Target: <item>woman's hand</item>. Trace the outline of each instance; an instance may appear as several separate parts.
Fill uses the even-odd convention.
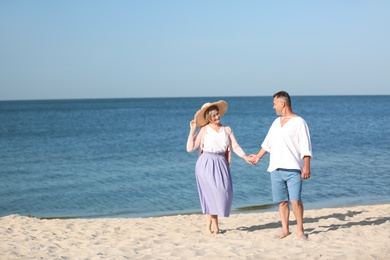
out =
[[[192,128],[196,127],[196,121],[195,120],[191,120],[190,123],[190,127]]]
[[[252,157],[250,156],[244,155],[243,158],[246,162],[253,165],[254,163],[254,161]]]
[[[256,154],[252,154],[248,157],[250,157],[253,165],[256,165],[260,160],[260,156],[259,156]]]
[[[190,129],[193,133],[196,129],[196,125],[197,127],[196,122],[197,121],[193,120],[191,121],[190,122]]]

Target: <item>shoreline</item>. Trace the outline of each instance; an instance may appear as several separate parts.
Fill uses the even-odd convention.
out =
[[[180,215],[191,215],[198,214],[202,215],[202,212],[199,210],[188,211],[184,210],[182,211],[171,211],[163,213],[135,213],[131,214],[117,213],[97,215],[79,216],[49,216],[43,217],[32,215],[31,214],[27,215],[17,213],[13,213],[6,215],[0,216],[0,218],[5,217],[11,215],[17,215],[25,217],[31,217],[41,219],[102,219],[106,218],[110,219],[121,218],[147,218],[166,217]],[[377,202],[369,202],[365,203],[354,201],[347,203],[341,203],[337,204],[333,203],[320,203],[316,202],[310,203],[304,203],[305,210],[317,210],[331,208],[345,208],[358,206],[381,205],[386,204],[390,204],[390,201],[386,200],[384,200]],[[270,204],[247,206],[232,208],[231,215],[238,214],[263,213],[266,212],[277,212],[278,208],[276,203],[274,204]]]
[[[241,213],[234,213],[229,217],[220,219],[221,234],[210,236],[204,234],[204,214],[194,214],[139,218],[45,219],[16,215],[9,215],[0,218],[0,251],[5,259],[52,259],[56,258],[73,259],[209,259],[260,259],[337,259],[342,257],[346,259],[389,259],[390,252],[390,204],[375,204],[371,205],[313,209],[305,210],[304,223],[305,231],[308,236],[307,240],[299,239],[296,235],[295,217],[290,213],[290,229],[291,235],[283,239],[274,238],[282,230],[277,211]]]

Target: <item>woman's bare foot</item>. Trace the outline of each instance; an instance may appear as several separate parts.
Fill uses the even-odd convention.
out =
[[[283,233],[275,237],[281,239],[282,239],[290,235],[292,233],[289,232],[287,233]]]
[[[215,235],[219,234],[219,229],[215,229],[217,230],[213,230],[215,231],[211,234],[214,236],[217,236]]]
[[[206,235],[212,235],[213,233],[211,229],[212,224],[212,220],[210,215],[206,215]]]

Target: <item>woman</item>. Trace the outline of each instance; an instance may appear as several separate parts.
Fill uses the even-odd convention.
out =
[[[218,216],[229,217],[232,203],[233,193],[232,180],[230,170],[231,151],[234,151],[237,155],[245,160],[249,163],[252,163],[252,159],[246,155],[237,142],[230,127],[222,125],[219,121],[227,109],[227,103],[223,100],[213,103],[205,103],[200,110],[196,112],[194,119],[190,123],[190,131],[187,143],[187,151],[191,152],[199,148],[200,155],[196,164],[195,173],[200,201],[203,214],[206,214],[206,234],[215,235],[219,233]],[[196,133],[196,125],[201,129]]]

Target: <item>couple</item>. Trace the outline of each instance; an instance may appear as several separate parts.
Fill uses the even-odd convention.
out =
[[[273,95],[274,108],[278,117],[272,124],[264,140],[258,153],[247,156],[236,140],[230,127],[222,125],[219,121],[227,109],[227,103],[221,100],[217,102],[204,104],[200,110],[196,112],[194,119],[190,123],[190,131],[187,142],[187,151],[191,152],[200,147],[200,155],[196,163],[195,173],[199,196],[203,214],[206,214],[206,234],[214,235],[219,233],[218,216],[229,217],[231,208],[233,195],[232,182],[230,171],[231,152],[233,151],[247,162],[251,164],[257,164],[262,157],[268,152],[270,153],[270,161],[268,169],[271,178],[273,201],[279,203],[279,210],[283,231],[278,237],[283,238],[290,234],[289,227],[289,200],[292,205],[292,209],[297,221],[297,235],[302,238],[306,238],[303,227],[303,205],[301,199],[302,180],[310,178],[310,161],[312,153],[309,129],[304,119],[293,113],[289,94],[283,90]],[[196,133],[196,125],[201,129]]]

